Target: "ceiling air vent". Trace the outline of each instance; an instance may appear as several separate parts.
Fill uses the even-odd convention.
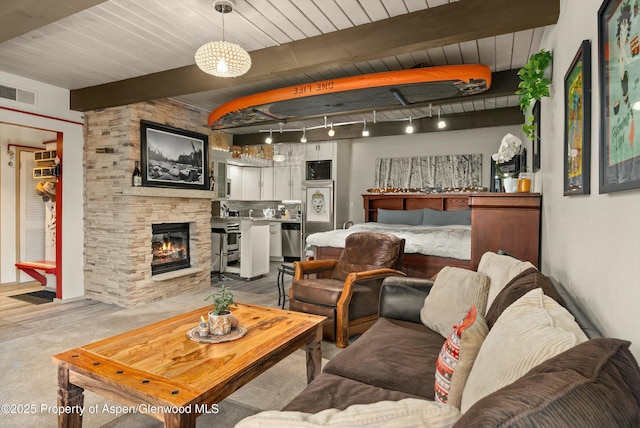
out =
[[[15,101],[32,105],[35,105],[35,92],[30,91],[8,86],[4,85],[0,85],[0,98],[3,98]]]

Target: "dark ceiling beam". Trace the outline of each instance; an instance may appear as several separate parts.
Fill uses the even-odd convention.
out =
[[[440,132],[522,124],[524,120],[523,114],[517,106],[497,109],[479,111],[441,116],[448,123],[445,129],[437,129],[437,117],[417,119],[412,122],[416,133]],[[356,124],[333,127],[337,134],[333,137],[328,137],[326,128],[306,130],[306,136],[309,142],[330,141],[346,139],[362,138],[363,124]],[[369,138],[385,136],[404,135],[408,121],[395,121],[391,122],[367,123],[370,134]],[[241,146],[265,144],[266,133],[233,135],[233,144]],[[302,136],[302,131],[279,132],[275,130],[272,134],[273,144],[282,143],[299,143]]]
[[[70,96],[71,110],[84,111],[225,88],[262,81],[266,79],[293,77],[303,74],[391,56],[407,54],[421,50],[549,25],[557,22],[560,10],[559,0],[462,0],[456,2],[382,20],[251,52],[252,66],[249,72],[243,76],[231,79],[216,78],[200,71],[195,65],[187,66],[101,85],[72,90]]]
[[[4,42],[79,12],[105,2],[106,0],[2,0],[0,11],[0,43]]]

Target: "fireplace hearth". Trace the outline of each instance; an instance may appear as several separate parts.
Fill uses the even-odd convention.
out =
[[[152,275],[155,275],[191,267],[189,249],[189,223],[163,223],[152,225],[152,234],[151,245],[153,258],[151,264]]]

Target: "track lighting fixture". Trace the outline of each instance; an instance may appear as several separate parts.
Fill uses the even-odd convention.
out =
[[[443,120],[442,120],[440,115],[441,113],[440,109],[438,109],[438,121],[437,125],[439,129],[442,129],[446,127],[446,122]]]
[[[414,132],[414,129],[412,123],[412,118],[413,117],[409,116],[409,124],[405,129],[405,133],[410,134]]]
[[[330,128],[328,132],[327,131],[328,136],[333,137],[335,134],[335,132],[333,128],[333,122],[329,125],[330,127]],[[324,116],[324,127],[326,130],[328,123],[327,116]]]
[[[363,122],[363,127],[362,136],[364,137],[368,137],[369,135],[369,131],[367,130],[366,123],[366,119],[364,119]]]
[[[307,126],[299,128],[295,127],[285,128],[285,124],[282,121],[278,123],[275,132],[294,132],[298,133],[302,131],[300,142],[307,143],[308,141],[306,134],[307,129],[312,130],[325,129],[329,138],[333,138],[336,134],[336,127],[347,126],[354,126],[352,132],[357,132],[357,126],[362,124],[361,137],[370,137],[370,123],[377,124],[377,113],[374,109],[372,112],[373,116],[367,124],[367,115],[361,120],[357,120],[341,122],[330,122],[327,116],[324,116],[324,123],[319,125]],[[427,114],[416,116],[416,119],[435,118],[437,113],[436,129],[443,129],[448,126],[442,115],[441,107],[429,105]],[[413,124],[414,115],[410,115],[407,117],[402,117],[381,122],[381,123],[392,122],[403,122],[409,120],[403,131],[407,134],[412,134],[418,132],[428,132],[433,129],[425,130],[421,129],[419,123],[416,127]],[[269,133],[263,141],[267,144],[273,144],[273,128],[260,129],[259,133]],[[320,134],[312,134],[311,138],[327,139],[327,137],[321,137]]]

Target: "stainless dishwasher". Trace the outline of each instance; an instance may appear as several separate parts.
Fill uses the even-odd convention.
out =
[[[302,236],[300,223],[294,222],[284,222],[282,225],[282,255],[285,262],[297,261],[301,260],[301,246]]]

